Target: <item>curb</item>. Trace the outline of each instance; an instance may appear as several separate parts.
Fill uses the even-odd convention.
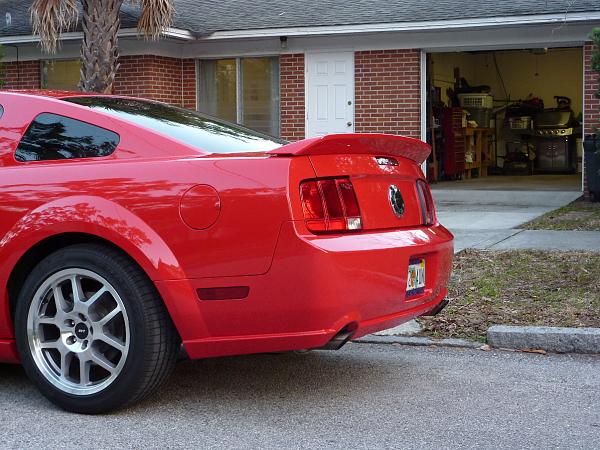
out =
[[[600,328],[574,328],[552,327],[514,326],[496,325],[488,328],[487,335],[487,344],[480,342],[469,341],[460,339],[434,339],[425,337],[405,336],[386,336],[370,335],[351,341],[360,344],[392,344],[410,346],[430,346],[489,350],[493,348],[501,350],[520,351],[539,353],[556,353],[600,354]]]
[[[461,348],[479,349],[485,344],[478,342],[468,341],[460,339],[434,339],[422,337],[400,336],[383,336],[369,335],[352,341],[353,343],[378,344],[392,344],[412,346],[435,346]]]
[[[492,347],[518,350],[529,349],[538,349],[554,353],[600,354],[600,328],[573,328],[551,327],[516,326],[495,325],[487,329],[487,342]]]

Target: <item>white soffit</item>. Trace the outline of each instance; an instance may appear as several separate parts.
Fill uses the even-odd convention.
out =
[[[187,30],[172,28],[166,28],[162,34],[163,38],[175,39],[184,41],[193,40],[195,39],[194,34]],[[34,43],[39,43],[39,36],[35,35],[23,35],[21,36],[6,36],[0,37],[0,44],[11,44]],[[81,40],[83,37],[83,32],[66,32],[61,34],[61,41]],[[139,33],[137,29],[129,28],[119,30],[118,37],[140,37]]]

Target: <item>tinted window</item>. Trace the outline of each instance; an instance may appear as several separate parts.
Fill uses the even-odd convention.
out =
[[[230,153],[267,151],[281,146],[287,142],[207,115],[193,111],[155,102],[130,99],[91,96],[68,98],[64,100],[92,108],[129,121],[164,134],[204,151],[211,153]]]
[[[0,118],[3,116],[4,110],[3,106],[1,104],[0,106]]]
[[[55,160],[64,159],[98,157],[107,156],[113,153],[119,142],[119,136],[113,132],[75,119],[48,113],[42,113],[36,117],[27,130],[17,148],[15,156],[18,161]]]

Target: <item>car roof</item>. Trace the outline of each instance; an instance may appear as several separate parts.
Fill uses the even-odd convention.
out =
[[[2,92],[20,94],[33,96],[38,97],[45,97],[49,98],[62,99],[71,97],[94,96],[113,97],[113,95],[93,92],[70,91],[66,90],[43,90],[39,89],[21,90],[15,90],[7,89]]]

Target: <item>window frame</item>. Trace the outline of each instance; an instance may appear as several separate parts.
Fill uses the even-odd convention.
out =
[[[196,111],[203,112],[200,108],[201,102],[200,80],[202,75],[202,61],[214,61],[227,59],[231,59],[235,60],[236,66],[236,123],[243,126],[247,126],[243,122],[243,77],[242,60],[247,59],[263,58],[268,59],[277,59],[277,93],[278,91],[277,107],[275,112],[277,119],[277,128],[275,137],[281,138],[281,54],[260,54],[262,55],[238,56],[216,56],[196,59]]]
[[[121,143],[122,139],[121,134],[111,129],[83,120],[54,112],[44,110],[35,114],[25,129],[12,153],[13,159],[17,164],[25,164],[64,163],[76,161],[95,161],[109,158],[113,158]],[[32,126],[36,119],[44,114],[48,114],[76,121],[92,127],[104,130],[117,136],[118,140],[113,150],[109,154],[100,156],[88,156],[72,158],[48,159],[26,160],[21,160],[17,158],[17,153],[22,142],[25,136]]]
[[[100,113],[118,121],[123,121],[130,125],[132,125],[180,143],[191,149],[207,155],[216,155],[238,153],[263,153],[271,149],[285,145],[289,143],[287,140],[269,135],[254,129],[251,129],[239,124],[215,117],[199,111],[194,111],[190,109],[172,105],[149,99],[131,99],[127,97],[107,97],[91,95],[69,96],[63,101],[88,108],[94,113],[97,107]],[[203,120],[221,125],[227,128],[235,128],[232,131],[248,132],[248,134],[256,138],[275,145],[275,147],[266,148],[261,145],[261,147],[252,149],[240,149],[229,152],[225,152],[221,151],[221,144],[219,144],[219,150],[215,150],[205,144],[199,144],[200,139],[195,137],[192,143],[187,139],[178,136],[165,131],[159,127],[152,126],[152,124],[143,123],[133,118],[120,116],[120,111],[129,114],[126,110],[103,105],[91,105],[86,102],[90,99],[97,99],[101,101],[131,101],[137,103],[151,104],[170,109],[179,110],[186,114],[198,115]],[[214,135],[214,132],[207,131],[207,134]],[[104,128],[109,130],[111,129],[101,126],[99,128]],[[139,116],[145,117],[144,113]],[[103,111],[104,108],[109,110]]]

